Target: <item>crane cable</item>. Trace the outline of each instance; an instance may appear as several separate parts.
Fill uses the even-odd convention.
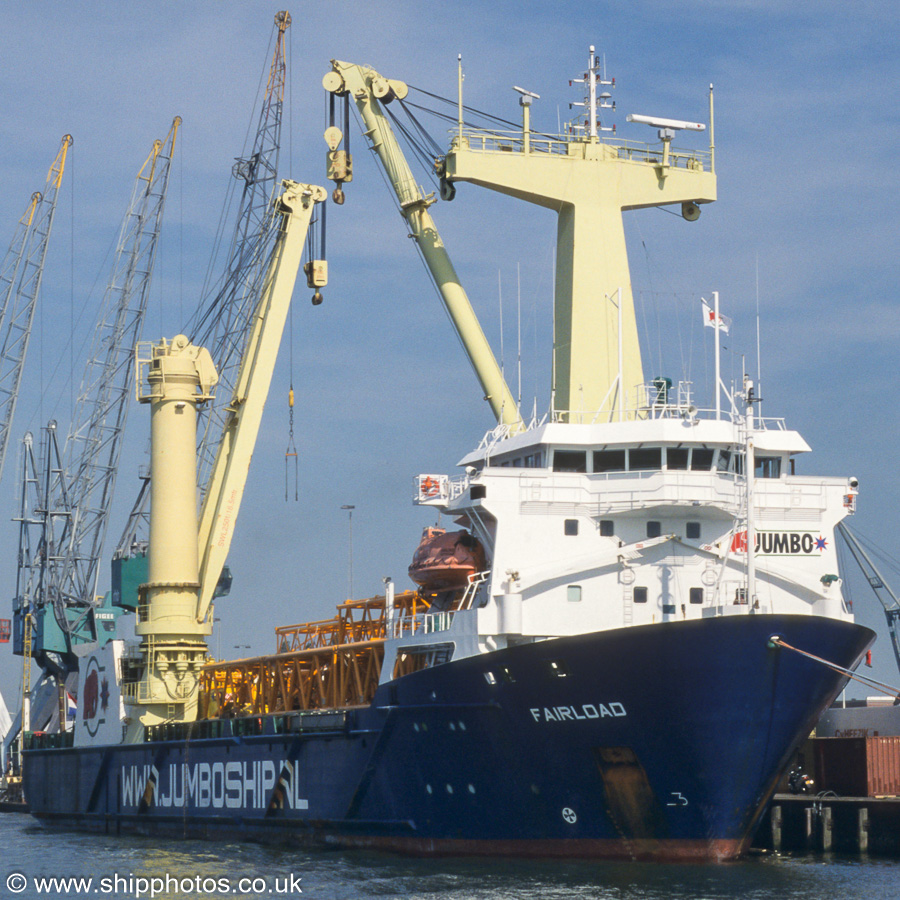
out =
[[[290,373],[288,398],[289,412],[289,429],[287,446],[285,454],[285,502],[289,500],[289,487],[290,461],[293,460],[294,488],[294,500],[299,501],[298,476],[298,453],[294,438],[294,399],[293,376],[293,304],[291,304],[289,314],[289,363]]]
[[[819,663],[834,671],[860,683],[894,698],[896,704],[900,703],[900,689],[852,671],[835,663],[793,646],[784,641],[778,634],[769,637],[769,645],[773,647],[779,647],[789,650]]]

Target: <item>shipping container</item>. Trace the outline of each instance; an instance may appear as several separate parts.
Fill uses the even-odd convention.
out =
[[[874,737],[818,738],[813,741],[815,752],[815,785],[817,791],[832,791],[841,796],[900,796],[900,736]]]

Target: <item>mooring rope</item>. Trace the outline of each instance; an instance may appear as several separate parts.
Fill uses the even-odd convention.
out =
[[[895,699],[895,703],[900,702],[900,689],[891,686],[853,671],[809,652],[802,650],[787,643],[778,635],[772,635],[769,639],[770,646],[776,646],[793,651],[803,656],[820,663],[833,670],[880,692]]]

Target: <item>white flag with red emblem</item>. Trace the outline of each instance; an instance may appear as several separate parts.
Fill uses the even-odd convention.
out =
[[[706,301],[702,299],[702,306],[704,325],[710,327],[716,328],[716,311],[708,305]],[[726,334],[729,334],[730,325],[732,320],[720,314],[718,316],[718,328]]]

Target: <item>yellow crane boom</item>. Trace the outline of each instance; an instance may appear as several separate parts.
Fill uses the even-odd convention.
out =
[[[364,123],[366,136],[384,169],[396,194],[401,211],[422,254],[498,423],[518,429],[522,424],[518,405],[510,390],[458,277],[428,209],[435,199],[423,196],[380,104],[396,97],[403,98],[408,90],[404,83],[384,78],[372,69],[345,62],[332,61],[333,69],[322,79],[326,90],[339,95],[351,94]]]
[[[200,517],[199,543],[200,555],[200,591],[196,614],[198,623],[205,620],[230,546],[252,456],[302,255],[304,243],[315,206],[327,198],[325,188],[284,180],[285,191],[276,203],[281,217],[281,230],[266,276],[230,404],[220,446],[207,487],[207,491]]]

